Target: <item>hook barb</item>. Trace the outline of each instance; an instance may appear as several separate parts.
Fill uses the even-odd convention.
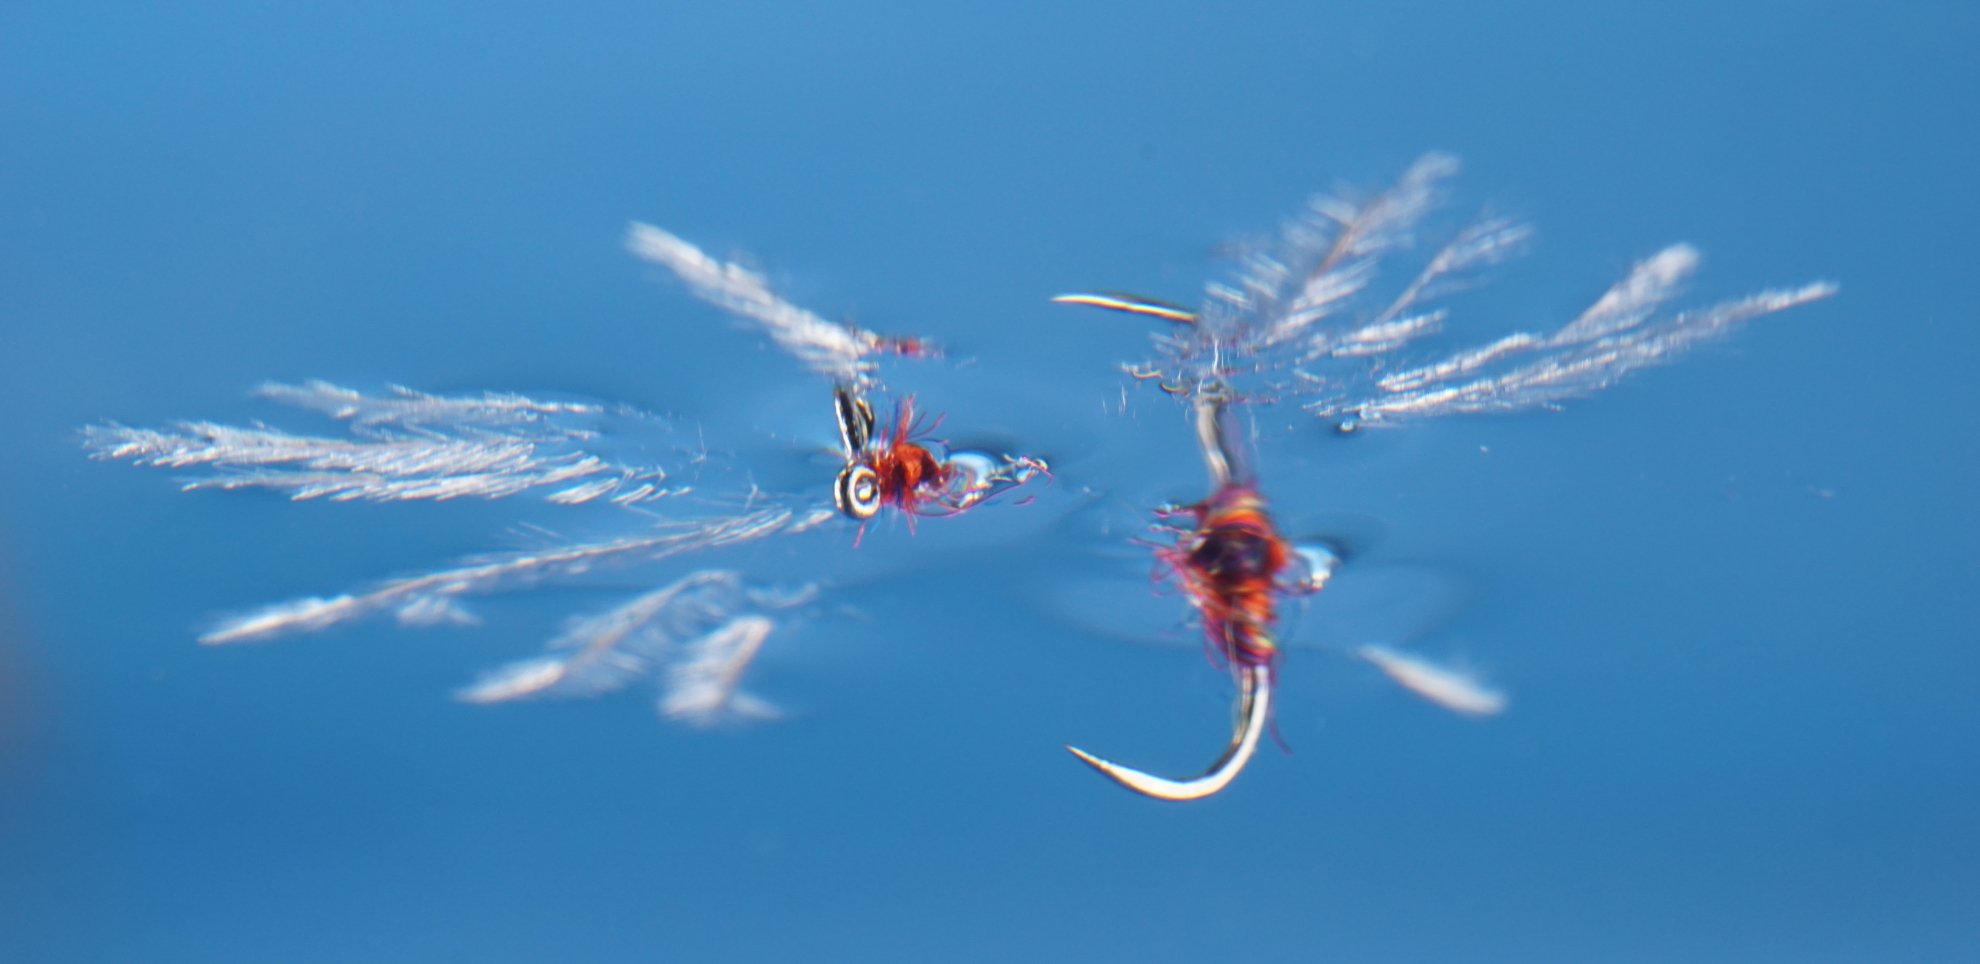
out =
[[[1068,750],[1101,773],[1128,789],[1156,799],[1179,801],[1197,799],[1217,793],[1233,780],[1252,756],[1260,737],[1267,727],[1270,712],[1271,670],[1267,665],[1246,666],[1239,678],[1240,689],[1233,738],[1221,757],[1201,776],[1185,781],[1170,780],[1112,763],[1069,745]]]

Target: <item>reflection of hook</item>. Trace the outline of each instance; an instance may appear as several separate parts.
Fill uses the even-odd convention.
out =
[[[1242,443],[1242,428],[1236,423],[1236,414],[1230,404],[1232,397],[1227,387],[1219,383],[1206,383],[1198,389],[1195,410],[1195,425],[1201,450],[1211,477],[1212,488],[1220,490],[1235,482],[1248,484],[1252,478],[1250,463]]]
[[[834,405],[840,432],[843,453],[848,462],[856,460],[865,453],[871,442],[876,420],[870,404],[853,388],[841,384],[834,387]]]
[[[1229,747],[1202,776],[1187,781],[1173,781],[1108,762],[1071,746],[1066,748],[1105,775],[1131,790],[1157,799],[1181,801],[1200,798],[1219,792],[1240,772],[1252,755],[1270,716],[1271,668],[1267,665],[1251,665],[1243,668],[1239,680],[1240,688],[1236,709],[1235,731]]]

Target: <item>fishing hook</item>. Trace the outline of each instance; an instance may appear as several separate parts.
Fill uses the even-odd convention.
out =
[[[1244,666],[1238,676],[1239,692],[1234,709],[1234,734],[1228,747],[1203,775],[1183,781],[1170,780],[1110,762],[1068,745],[1068,750],[1103,774],[1130,790],[1158,799],[1176,801],[1196,799],[1217,793],[1236,777],[1253,755],[1260,737],[1269,724],[1272,671],[1268,664]]]

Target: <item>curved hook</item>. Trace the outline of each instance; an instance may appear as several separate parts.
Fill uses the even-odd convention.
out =
[[[1068,750],[1103,774],[1129,789],[1156,799],[1181,801],[1201,798],[1219,792],[1240,772],[1252,755],[1269,719],[1271,688],[1271,668],[1265,665],[1246,666],[1239,678],[1240,690],[1236,710],[1235,731],[1230,745],[1204,775],[1185,781],[1170,780],[1108,762],[1069,745]]]

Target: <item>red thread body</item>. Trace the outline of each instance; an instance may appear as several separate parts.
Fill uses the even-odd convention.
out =
[[[912,514],[921,514],[923,503],[942,503],[952,469],[927,448],[910,439],[922,433],[910,398],[901,400],[890,437],[863,459],[879,477],[882,502]]]
[[[1160,551],[1160,557],[1202,614],[1207,646],[1215,659],[1226,665],[1276,667],[1280,651],[1275,638],[1277,578],[1291,560],[1291,547],[1277,531],[1258,492],[1247,485],[1228,484],[1203,502],[1179,511],[1195,517],[1194,528],[1180,532],[1177,543]]]

